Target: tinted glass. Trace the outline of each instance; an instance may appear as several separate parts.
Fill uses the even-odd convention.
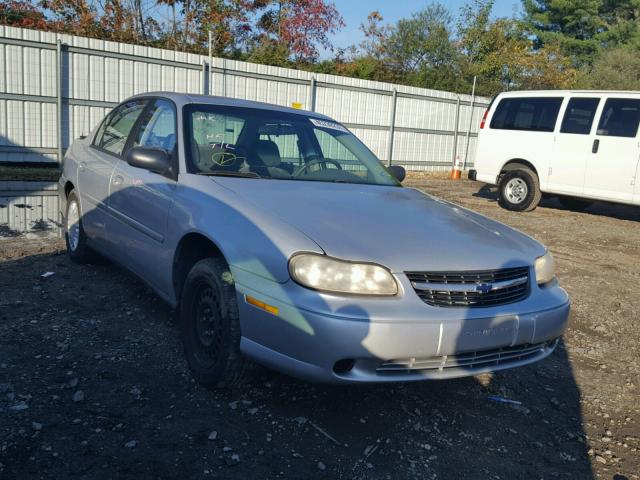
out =
[[[133,100],[118,107],[112,112],[105,123],[105,127],[100,137],[96,137],[96,146],[116,155],[121,155],[130,132],[139,116],[142,112],[146,103],[146,100]]]
[[[560,130],[562,133],[581,134],[590,134],[591,128],[599,102],[599,98],[571,98],[566,109]]]
[[[495,129],[501,129],[531,131],[552,132],[554,129],[559,110],[562,103],[562,98],[556,98],[535,97],[531,98],[507,98],[500,101],[492,118],[490,128]]]
[[[133,146],[140,146],[152,148],[159,148],[163,149],[169,153],[172,153],[176,144],[176,134],[175,111],[172,103],[166,100],[155,100],[154,105],[146,111],[141,121],[136,137],[133,142]]]
[[[632,137],[636,136],[640,119],[640,100],[634,99],[610,98],[605,103],[598,126],[597,134],[605,136]]]
[[[363,183],[381,185],[398,185],[397,181],[387,171],[376,157],[356,137],[340,124],[299,114],[259,109],[205,105],[190,105],[185,108],[185,147],[188,157],[188,168],[191,173],[219,175],[240,175],[283,180],[335,182],[346,183]]]

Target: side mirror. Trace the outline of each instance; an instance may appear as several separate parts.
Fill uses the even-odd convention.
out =
[[[170,157],[166,151],[162,149],[141,147],[132,147],[127,152],[125,156],[125,161],[133,167],[145,169],[158,174],[171,177],[174,175],[172,162]]]
[[[406,171],[403,166],[397,165],[392,165],[387,167],[387,169],[391,175],[395,177],[399,182],[401,182],[405,179],[406,175]]]

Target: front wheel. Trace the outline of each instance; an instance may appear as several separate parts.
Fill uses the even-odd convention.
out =
[[[72,190],[67,197],[67,208],[65,220],[65,240],[68,254],[72,261],[82,264],[95,260],[95,254],[87,244],[87,238],[83,226],[81,209],[79,200],[75,190]]]
[[[245,378],[250,362],[240,354],[240,343],[241,335],[235,287],[231,273],[225,261],[220,258],[206,258],[196,263],[187,276],[181,297],[180,316],[181,335],[185,354],[191,373],[197,382],[208,388],[232,386],[242,383]]]
[[[514,170],[510,170],[503,174],[499,182],[499,204],[504,208],[513,211],[531,211],[535,209],[539,203],[541,198],[541,194],[538,177],[533,171],[526,167],[522,166]]]

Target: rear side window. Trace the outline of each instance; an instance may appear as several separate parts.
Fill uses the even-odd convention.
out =
[[[566,109],[562,123],[560,132],[574,134],[590,134],[591,128],[600,99],[596,98],[571,98]]]
[[[559,110],[562,103],[562,97],[533,97],[531,98],[505,98],[500,101],[492,118],[490,126],[491,129],[498,129],[547,132],[552,132],[554,129]]]
[[[602,112],[597,131],[597,135],[607,136],[630,137],[635,137],[637,132],[640,121],[640,99],[609,98],[606,102]]]

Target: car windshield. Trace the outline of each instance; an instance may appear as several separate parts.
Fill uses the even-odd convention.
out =
[[[294,113],[238,107],[193,104],[185,107],[185,138],[189,172],[206,175],[235,176],[250,179],[267,179],[353,183],[396,186],[400,185],[366,146],[343,126],[335,122]]]

